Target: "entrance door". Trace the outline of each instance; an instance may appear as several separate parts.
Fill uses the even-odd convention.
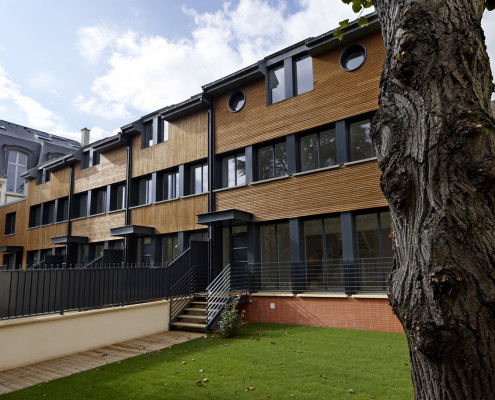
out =
[[[233,278],[231,281],[233,290],[240,290],[247,289],[243,287],[244,285],[245,279],[247,272],[248,253],[247,244],[247,232],[240,232],[236,233],[232,233],[231,240],[231,275]]]

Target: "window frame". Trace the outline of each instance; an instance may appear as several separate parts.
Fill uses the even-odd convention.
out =
[[[298,166],[299,164],[298,172],[306,172],[335,166],[339,164],[338,153],[339,151],[337,141],[337,129],[335,125],[329,125],[320,127],[316,130],[314,130],[298,135],[297,139],[298,143]],[[303,148],[302,143],[303,139],[311,136],[316,134],[317,144],[316,151],[317,153],[316,168],[305,169],[303,165]],[[334,131],[335,153],[335,162],[330,165],[323,165],[322,160],[323,160],[322,153],[322,147],[321,143],[322,133],[326,132],[329,131]]]
[[[189,192],[191,195],[196,194],[200,194],[209,192],[208,175],[208,161],[203,161],[205,162],[198,163],[191,165],[190,170],[190,188]],[[201,190],[196,192],[196,173],[197,169],[201,171]]]
[[[29,163],[29,155],[28,153],[17,148],[11,148],[6,151],[6,170],[7,180],[5,188],[8,193],[22,194],[26,194],[26,185],[24,179],[20,175],[26,171],[27,171]],[[14,191],[9,191],[9,166],[13,166],[14,170]],[[25,165],[21,164],[19,159],[21,154],[26,157],[26,161]],[[16,159],[14,162],[10,161],[10,157],[11,153],[16,153]],[[22,191],[17,191],[17,186],[22,187]],[[24,167],[24,171],[19,171],[19,167]],[[19,182],[22,180],[23,184],[19,186]]]
[[[255,181],[261,181],[289,176],[289,170],[288,161],[289,157],[288,152],[288,147],[286,139],[285,140],[268,143],[263,144],[256,147],[256,159],[255,166],[256,170],[255,177]],[[267,178],[262,178],[261,157],[261,151],[270,147],[271,159],[271,176]],[[277,165],[277,146],[281,145],[285,146],[285,174],[277,174],[277,170],[280,169]]]
[[[220,157],[220,180],[221,188],[232,188],[246,185],[247,181],[246,157],[246,153],[244,149],[239,151]],[[238,159],[244,157],[244,179],[239,184],[238,177],[243,175],[239,174],[240,169],[237,168],[238,163]],[[233,158],[234,160],[234,185],[229,185],[229,177],[230,167],[228,161]],[[226,161],[227,163],[227,176],[224,176],[224,167]]]
[[[12,213],[7,213],[5,216],[5,223],[4,236],[11,235],[15,234],[16,214],[16,212],[10,212]]]

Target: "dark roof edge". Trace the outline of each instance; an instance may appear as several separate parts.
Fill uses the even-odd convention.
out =
[[[260,77],[265,76],[261,70],[260,66],[260,62],[258,62],[249,66],[224,77],[208,84],[202,86],[203,92],[207,94],[214,95],[224,91],[223,89],[230,86],[234,83],[245,83],[246,81],[250,81]]]
[[[122,135],[122,133],[117,133],[119,134],[104,139],[100,141],[95,145],[91,146],[95,151],[102,152],[111,150],[115,148],[120,147],[126,144],[127,143],[126,139]]]
[[[193,112],[198,111],[202,109],[206,109],[209,105],[209,101],[202,92],[180,103],[168,107],[158,114],[159,116],[167,121],[172,121],[180,118]]]

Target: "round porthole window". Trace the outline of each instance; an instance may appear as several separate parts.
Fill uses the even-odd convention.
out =
[[[340,64],[341,68],[345,71],[353,71],[359,68],[364,62],[366,58],[366,49],[363,45],[359,44],[353,44],[345,49],[341,54],[340,59]]]
[[[231,112],[236,112],[240,111],[243,107],[245,103],[246,99],[245,93],[241,91],[236,91],[231,94],[231,95],[228,101],[228,107]]]

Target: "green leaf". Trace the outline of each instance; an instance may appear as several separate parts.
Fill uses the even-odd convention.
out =
[[[341,29],[335,29],[333,33],[333,36],[337,38],[338,40],[342,41],[343,39],[343,35]]]
[[[349,19],[345,19],[347,20],[341,21],[339,23],[340,27],[343,29],[347,28],[349,25]]]
[[[361,16],[358,20],[358,22],[357,22],[360,27],[363,27],[368,25],[368,21],[367,18]]]
[[[354,1],[352,7],[352,8],[355,13],[359,13],[361,11],[362,5],[359,3]]]
[[[369,8],[373,6],[372,1],[370,0],[365,0],[363,3],[363,7],[365,8]]]

